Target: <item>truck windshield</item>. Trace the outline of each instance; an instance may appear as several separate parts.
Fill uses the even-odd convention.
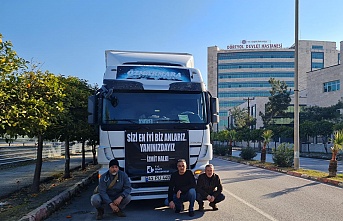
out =
[[[155,93],[141,92],[133,93],[115,92],[108,98],[103,98],[102,120],[102,124],[180,124],[206,123],[206,105],[205,98],[203,93]]]

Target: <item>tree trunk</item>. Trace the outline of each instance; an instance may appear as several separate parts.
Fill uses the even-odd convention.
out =
[[[33,183],[31,189],[32,192],[35,193],[39,192],[40,180],[42,165],[42,160],[43,142],[43,138],[41,134],[39,134],[38,137],[37,157],[36,161],[36,165],[34,175]]]
[[[228,151],[228,156],[232,156],[232,142],[230,139]]]
[[[70,151],[69,142],[69,138],[66,138],[65,141],[65,165],[64,178],[68,178],[72,177],[70,175]]]
[[[335,161],[336,161],[337,152],[338,151],[334,150],[332,152],[332,159],[330,160]]]
[[[263,148],[261,151],[261,162],[264,163],[265,163],[266,159],[266,148]]]
[[[330,160],[329,167],[329,177],[335,177],[337,173],[337,160]]]

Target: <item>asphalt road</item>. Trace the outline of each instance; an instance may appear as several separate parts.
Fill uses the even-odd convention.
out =
[[[268,220],[303,221],[342,220],[341,210],[343,212],[343,192],[341,188],[276,172],[223,160],[215,159],[212,162],[215,166],[216,173],[220,174],[224,188],[224,195],[226,195],[226,199],[218,205],[219,211],[211,211],[207,203],[205,203],[205,212],[196,212],[194,217],[189,217],[187,211],[180,214],[176,214],[171,210],[163,205],[163,200],[150,200],[134,201],[129,204],[126,210],[127,218],[114,217],[108,208],[105,212],[104,220],[128,220],[133,221],[150,220],[148,221],[161,220],[172,221],[179,220],[232,220],[247,221],[256,220],[261,221]],[[93,189],[98,184],[94,183],[78,197],[74,199],[71,203],[48,218],[49,221],[80,220],[86,221],[91,220],[95,220],[96,214],[95,210],[90,204],[90,199]],[[199,208],[196,202],[195,209]]]

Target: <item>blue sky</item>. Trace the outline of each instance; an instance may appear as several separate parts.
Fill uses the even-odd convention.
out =
[[[290,47],[294,42],[294,12],[295,0],[91,0],[61,0],[57,1],[49,0],[0,0],[0,31],[6,40],[11,40],[19,56],[27,60],[41,63],[41,69],[57,74],[76,76],[87,81],[91,84],[101,84],[105,69],[104,50],[120,50],[178,52],[186,52],[194,55],[195,65],[202,73],[207,83],[207,47],[216,45],[222,49],[231,44],[239,44],[241,40],[269,40],[273,43],[282,43],[284,47]],[[308,40],[324,40],[337,42],[337,48],[343,38],[342,34],[343,16],[343,0],[299,0],[299,39]]]

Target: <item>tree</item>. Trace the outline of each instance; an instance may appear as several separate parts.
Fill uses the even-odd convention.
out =
[[[263,129],[255,129],[251,131],[251,138],[254,142],[258,142],[258,147],[261,151],[261,141],[263,140],[262,137]],[[255,146],[254,147],[255,149]]]
[[[82,167],[85,168],[85,142],[90,138],[92,131],[91,127],[88,123],[88,98],[94,91],[92,87],[84,80],[72,76],[66,77],[60,76],[59,79],[65,95],[63,99],[64,106],[64,110],[59,116],[58,121],[55,122],[55,124],[51,125],[50,130],[54,132],[54,134],[50,134],[49,138],[56,138],[60,140],[65,142],[65,163],[64,178],[70,178],[70,141],[76,140],[81,141],[82,145]],[[52,137],[57,135],[59,137]]]
[[[300,129],[300,137],[305,139],[306,140],[308,152],[310,153],[310,149],[309,146],[310,142],[309,141],[309,137],[312,137],[316,135],[315,132],[315,123],[311,121],[306,120],[305,122],[301,123],[299,127]]]
[[[341,131],[335,131],[334,134],[333,147],[331,148],[332,152],[332,157],[329,164],[329,177],[335,177],[337,172],[337,160],[336,158],[338,151],[342,149],[343,141],[343,130],[339,130]]]
[[[273,135],[273,131],[271,130],[265,130],[262,135],[263,141],[264,139],[263,143],[263,147],[261,153],[261,162],[263,162],[264,163],[266,159],[266,147],[267,145],[270,141]]]
[[[63,110],[62,98],[64,97],[63,90],[60,86],[60,81],[55,75],[47,71],[43,73],[39,70],[25,71],[20,77],[20,92],[18,101],[18,105],[21,114],[17,115],[18,123],[18,127],[23,129],[26,135],[30,137],[37,137],[38,139],[37,159],[32,188],[32,192],[38,192],[39,190],[40,179],[42,163],[43,139],[46,132],[50,125],[56,121],[58,116]]]
[[[325,150],[326,150],[326,153],[328,153],[327,146],[328,139],[333,132],[333,125],[335,125],[331,122],[325,121],[327,120],[324,120],[316,122],[314,126],[315,130],[315,134],[317,135],[321,135]]]
[[[81,169],[85,169],[86,165],[85,164],[85,149],[86,141],[89,140],[93,139],[98,140],[98,134],[94,129],[93,125],[88,124],[88,97],[96,92],[96,87],[93,87],[87,83],[88,82],[84,80],[80,80],[78,88],[79,88],[77,96],[78,96],[80,101],[77,108],[78,109],[77,114],[77,125],[77,129],[75,134],[78,141],[82,143],[82,160]],[[95,158],[93,150],[93,162],[95,165]],[[95,146],[94,144],[94,150],[95,148],[96,144]]]
[[[255,124],[256,123],[256,119],[255,119],[251,116],[248,114],[248,110],[242,109],[238,107],[234,107],[231,111],[232,116],[234,120],[234,125],[231,125],[232,127],[241,129],[242,128],[250,128],[250,126]]]
[[[88,141],[88,145],[91,145],[92,149],[93,161],[93,165],[95,165],[97,164],[96,153],[96,146],[99,145],[99,136],[98,129],[96,125],[89,125],[91,126],[90,128],[91,132],[90,130],[90,135]]]
[[[20,90],[21,92],[21,87],[19,75],[20,71],[26,67],[26,63],[24,59],[20,58],[14,50],[11,42],[2,40],[3,36],[0,32],[0,123],[0,134],[3,138],[5,136],[10,139],[16,138],[17,134],[23,131],[19,126],[17,116],[24,114],[18,106],[17,100],[21,98]]]
[[[343,109],[343,103],[342,101],[338,101],[338,103],[334,105],[327,107],[322,107],[314,106],[306,107],[300,114],[300,118],[302,121],[306,121],[306,120],[314,122],[317,121],[325,120],[340,123],[338,122],[342,122],[342,116],[340,113],[340,109]]]
[[[236,140],[236,136],[237,132],[234,130],[229,130],[227,134],[227,138],[229,141],[229,148],[228,155],[231,156],[232,156],[232,142]]]
[[[238,128],[242,128],[246,126],[247,126],[247,120],[246,122],[247,118],[247,113],[242,109],[238,107],[234,107],[231,112],[234,120],[234,127]]]
[[[278,116],[284,116],[285,114],[285,110],[287,110],[289,105],[291,101],[290,94],[290,92],[287,85],[284,81],[276,80],[272,77],[268,82],[271,84],[272,88],[270,91],[271,96],[269,96],[269,100],[266,105],[265,113],[264,115],[261,111],[259,114],[262,118],[265,128],[266,126],[274,124],[274,118]]]
[[[218,154],[223,156],[227,154],[227,147],[226,147],[224,142],[227,141],[227,132],[229,131],[225,130],[221,130],[223,131],[219,131],[217,135],[217,139],[220,141],[220,145],[216,147],[216,150],[217,154]],[[224,145],[221,144],[224,143]]]

